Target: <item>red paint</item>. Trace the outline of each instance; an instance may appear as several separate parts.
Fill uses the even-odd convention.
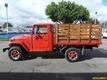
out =
[[[20,53],[16,50],[12,50],[11,53],[11,57],[16,58],[17,58],[21,55],[19,55]]]
[[[66,45],[78,46],[100,46],[98,45],[102,44],[100,40],[99,42],[85,42],[87,43],[83,42],[70,42],[72,43],[65,42],[55,43],[55,45],[60,45],[58,46],[62,45],[64,45],[68,46]]]
[[[45,52],[49,51],[53,51],[54,46],[60,45],[59,46],[63,45],[70,46],[87,46],[91,47],[98,46],[101,44],[101,39],[91,41],[87,42],[81,42],[83,41],[77,42],[68,42],[70,43],[66,42],[63,42],[63,41],[59,43],[54,42],[55,38],[54,40],[55,37],[52,36],[54,36],[54,32],[53,34],[52,29],[53,25],[51,24],[36,24],[38,25],[34,25],[32,30],[32,34],[19,36],[16,36],[10,39],[10,45],[19,45],[23,47],[26,51],[31,52],[43,52],[47,51]],[[35,31],[38,32],[34,29],[36,28],[40,28],[38,29],[39,31],[41,27],[42,29],[43,27],[42,31],[43,29],[44,33],[35,33]]]
[[[68,54],[69,59],[71,59],[71,60],[76,58],[77,56],[77,52],[75,51],[70,51]]]
[[[51,31],[52,26],[48,24],[49,25],[44,24],[46,25],[41,24],[43,25],[38,24],[40,25],[34,25],[33,30],[33,32],[35,28],[36,30],[37,27],[41,28],[45,28],[47,30],[46,33],[42,33],[38,34],[38,32],[36,35],[34,31],[32,36],[32,41],[33,51],[52,51],[53,47],[52,49],[53,45],[52,40],[52,35],[53,35]]]
[[[9,43],[10,47],[12,45],[19,45],[23,47],[26,51],[31,52],[32,50],[32,45],[31,34],[29,35],[24,35],[16,36],[11,38]]]

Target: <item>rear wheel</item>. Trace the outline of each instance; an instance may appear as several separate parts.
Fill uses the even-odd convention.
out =
[[[75,62],[79,60],[80,60],[81,54],[81,50],[79,49],[74,48],[70,48],[66,50],[65,55],[66,60],[68,60],[70,62]]]
[[[10,48],[9,51],[8,55],[11,60],[16,61],[21,60],[23,57],[23,52],[21,48],[17,46],[14,46]]]

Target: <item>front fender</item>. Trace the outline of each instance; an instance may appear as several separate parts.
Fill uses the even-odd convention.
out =
[[[29,49],[26,45],[26,44],[18,42],[10,42],[9,44],[10,48],[12,46],[19,46],[25,50],[25,51],[29,52]]]

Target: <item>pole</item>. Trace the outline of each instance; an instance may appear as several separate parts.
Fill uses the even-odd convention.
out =
[[[95,24],[97,24],[97,12],[95,12]]]
[[[6,11],[6,17],[7,21],[6,25],[7,29],[7,34],[8,32],[8,5],[9,4],[5,3]]]

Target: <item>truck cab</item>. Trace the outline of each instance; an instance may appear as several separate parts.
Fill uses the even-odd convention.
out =
[[[8,47],[9,51],[9,57],[13,60],[15,61],[21,59],[23,55],[23,54],[27,53],[27,54],[31,53],[36,54],[40,52],[40,53],[43,52],[41,53],[51,52],[53,49],[53,34],[52,29],[53,25],[51,24],[36,24],[34,25],[33,25],[31,34],[26,34],[12,37],[9,42],[9,49]]]

